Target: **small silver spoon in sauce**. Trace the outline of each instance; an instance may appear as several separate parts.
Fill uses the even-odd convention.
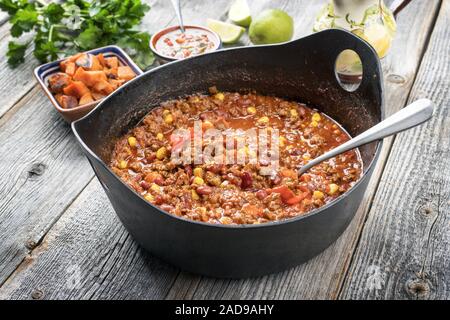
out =
[[[298,174],[301,175],[313,167],[322,162],[343,153],[374,141],[379,140],[419,125],[429,120],[433,114],[433,103],[427,99],[420,99],[409,105],[383,121],[343,144],[331,150],[312,160],[298,170]]]
[[[176,12],[177,17],[180,29],[182,33],[185,33],[185,30],[182,16],[181,11],[181,9],[180,0],[171,0],[173,6]]]

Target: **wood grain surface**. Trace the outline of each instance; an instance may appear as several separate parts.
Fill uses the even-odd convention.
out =
[[[229,299],[274,299],[399,298],[404,299],[427,298],[449,298],[449,259],[448,254],[449,242],[449,127],[448,108],[439,108],[435,119],[425,126],[386,141],[379,162],[360,208],[352,223],[338,241],[320,255],[307,263],[282,273],[253,279],[225,280],[207,278],[182,272],[153,257],[139,247],[121,225],[70,131],[32,79],[30,70],[36,62],[31,59],[14,72],[5,66],[0,73],[0,101],[6,101],[0,107],[0,161],[6,169],[0,175],[0,222],[0,299]],[[389,55],[382,61],[385,78],[386,111],[389,115],[417,97],[427,96],[444,106],[449,104],[448,87],[448,32],[448,1],[414,1],[399,15],[397,37]],[[295,38],[309,34],[316,13],[325,1],[255,1],[249,1],[253,13],[272,7],[282,8],[291,14],[295,21]],[[230,0],[214,1],[183,1],[183,11],[186,23],[204,24],[207,17],[225,20]],[[149,2],[152,8],[142,27],[151,32],[176,22],[170,1],[154,0]],[[7,28],[0,15],[0,53],[6,52]],[[11,75],[16,71],[21,82],[10,84]],[[244,36],[239,45],[249,44],[248,38]]]

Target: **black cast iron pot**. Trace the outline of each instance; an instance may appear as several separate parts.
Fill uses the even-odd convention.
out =
[[[283,221],[257,225],[242,225],[236,226],[214,225],[182,219],[167,213],[152,205],[122,182],[107,166],[114,141],[134,126],[154,107],[167,100],[199,92],[207,92],[208,87],[215,86],[224,91],[240,91],[255,90],[259,93],[273,95],[306,103],[319,109],[338,121],[354,136],[383,120],[382,76],[379,61],[373,49],[363,41],[350,33],[338,30],[328,30],[284,44],[228,49],[164,65],[145,73],[118,90],[84,118],[71,125],[96,174],[121,221],[134,238],[145,248],[156,256],[184,270],[211,276],[236,278],[258,276],[284,270],[304,262],[320,253],[338,238],[351,221],[361,201],[380,151],[381,143],[373,143],[360,148],[364,166],[364,175],[352,189],[333,202],[303,216]],[[342,89],[335,77],[335,60],[344,49],[351,49],[357,52],[361,58],[364,72],[361,85],[356,91],[351,93]]]

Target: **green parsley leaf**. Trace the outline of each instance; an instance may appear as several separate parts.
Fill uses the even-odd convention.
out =
[[[24,62],[24,58],[26,50],[28,46],[28,44],[21,44],[10,41],[8,45],[8,53],[7,51],[8,62],[11,66],[15,67]]]

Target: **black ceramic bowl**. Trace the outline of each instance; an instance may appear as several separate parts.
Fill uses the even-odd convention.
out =
[[[107,166],[114,141],[132,127],[154,107],[167,100],[199,92],[207,92],[208,87],[215,86],[224,91],[243,91],[251,89],[263,94],[269,94],[306,103],[319,109],[338,121],[354,136],[383,120],[383,101],[380,64],[376,54],[370,46],[350,33],[338,30],[328,30],[284,44],[227,49],[176,62],[170,63],[145,73],[122,87],[101,103],[87,116],[72,124],[72,128],[122,223],[139,243],[156,256],[184,270],[211,276],[236,278],[257,276],[280,271],[297,265],[320,253],[338,238],[351,221],[361,201],[380,151],[381,143],[373,143],[360,148],[364,166],[364,174],[360,180],[351,190],[334,201],[305,215],[283,221],[257,225],[215,225],[183,219],[167,213],[147,202],[118,178]],[[356,91],[350,93],[342,89],[336,79],[334,68],[337,56],[345,49],[352,49],[358,53],[363,63],[364,73],[361,85]]]

